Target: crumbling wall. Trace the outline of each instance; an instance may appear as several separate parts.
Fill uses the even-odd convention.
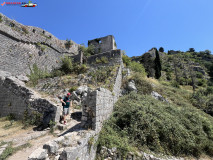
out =
[[[41,98],[41,96],[25,86],[24,82],[21,81],[14,77],[8,72],[0,71],[0,108],[1,114],[0,116],[6,116],[10,114],[14,114],[17,119],[21,119],[23,118],[23,114],[26,109],[30,112],[34,111],[42,114],[46,113],[51,119],[55,121],[59,121],[60,115],[60,107],[46,99]]]
[[[88,57],[86,61],[87,63],[88,64],[92,66],[93,67],[97,67],[99,65],[104,65],[109,66],[109,65],[113,66],[117,64],[120,65],[122,61],[122,55],[121,50],[117,49],[118,50],[113,50],[109,51],[99,54]],[[106,57],[107,63],[99,62],[97,61],[102,61],[100,60],[104,57],[105,59]]]
[[[114,39],[114,36],[110,35],[109,36],[98,38],[91,40],[88,41],[88,46],[93,45],[95,50],[95,54],[101,53],[104,52],[113,50],[117,49],[116,43]]]

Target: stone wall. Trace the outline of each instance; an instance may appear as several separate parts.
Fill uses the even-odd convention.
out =
[[[117,74],[115,79],[115,83],[113,88],[113,92],[111,92],[108,90],[103,88],[99,88],[96,90],[88,93],[87,97],[83,103],[82,108],[82,122],[86,128],[91,128],[94,130],[100,131],[102,126],[103,122],[108,119],[111,114],[113,110],[114,103],[118,100],[120,94],[120,90],[122,82],[122,62],[118,68]]]
[[[120,65],[122,62],[122,55],[121,50],[117,49],[118,50],[113,50],[109,51],[99,54],[98,54],[88,57],[86,62],[92,66],[92,67],[96,67],[100,65],[113,66],[117,64]],[[97,63],[97,60],[101,60],[102,57],[106,57],[106,58],[108,62],[109,63]]]
[[[50,71],[53,68],[60,66],[60,58],[66,55],[77,55],[78,51],[79,45],[72,41],[71,40],[72,45],[68,50],[65,46],[66,41],[60,40],[58,39],[50,33],[40,28],[29,26],[25,26],[13,20],[12,20],[1,14],[3,22],[0,22],[0,70],[2,70],[10,72],[14,75],[29,74],[30,71],[29,66],[32,66],[35,62],[39,68],[46,69]]]
[[[46,117],[48,117],[55,121],[59,121],[60,115],[60,107],[58,106],[54,103],[48,100],[43,98],[32,90],[26,87],[24,82],[21,81],[15,77],[11,76],[10,72],[0,71],[0,108],[1,114],[0,116],[6,116],[10,114],[14,114],[17,119],[22,119],[24,114],[23,114],[26,109],[30,112],[34,111],[42,114],[46,113]]]
[[[95,50],[95,54],[96,54],[108,51],[115,50],[117,49],[116,42],[115,44],[114,36],[110,35],[109,36],[98,38],[91,40],[88,41],[88,46],[93,45]]]

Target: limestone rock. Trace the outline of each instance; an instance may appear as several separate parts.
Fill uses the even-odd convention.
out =
[[[78,101],[79,103],[81,99],[80,98],[76,93],[75,91],[73,92],[72,93],[71,99],[72,97],[72,99]]]
[[[57,151],[59,147],[57,143],[54,141],[49,141],[51,142],[47,142],[43,147],[43,149],[47,149],[48,153],[53,154],[55,154]]]
[[[0,85],[2,80],[3,82],[5,79],[6,78],[11,76],[11,73],[4,71],[0,70]]]
[[[163,96],[158,93],[154,91],[151,92],[152,97],[156,99],[164,102],[168,102]]]
[[[79,154],[78,148],[74,147],[67,147],[67,149],[66,147],[60,156],[60,158],[58,159],[63,160],[74,160],[78,158],[78,154]]]
[[[129,82],[127,88],[129,91],[137,91],[137,89],[135,85],[135,82],[133,80]]]
[[[26,84],[29,80],[29,78],[23,75],[19,75],[15,77],[21,81],[25,82]]]
[[[45,160],[48,156],[47,151],[45,149],[39,148],[35,150],[28,158],[28,160]]]
[[[88,91],[88,87],[86,86],[82,86],[78,87],[78,89],[76,91],[77,94],[82,95],[82,93],[84,93]]]

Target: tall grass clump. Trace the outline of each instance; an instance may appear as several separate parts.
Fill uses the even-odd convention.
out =
[[[150,96],[146,95],[140,95],[133,92],[123,97],[116,103],[113,115],[104,126],[99,137],[99,147],[104,146],[108,148],[117,147],[121,149],[124,148],[119,146],[119,140],[120,138],[123,144],[125,139],[127,146],[135,147],[139,150],[148,149],[157,153],[161,153],[169,155],[180,156],[189,156],[187,155],[198,157],[203,153],[208,155],[213,156],[213,117],[212,117],[197,109],[192,107],[183,107],[172,104],[164,103],[154,99]],[[125,149],[124,152],[129,151]]]

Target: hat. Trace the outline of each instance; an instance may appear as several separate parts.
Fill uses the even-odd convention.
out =
[[[68,93],[66,94],[69,96],[72,94]]]

